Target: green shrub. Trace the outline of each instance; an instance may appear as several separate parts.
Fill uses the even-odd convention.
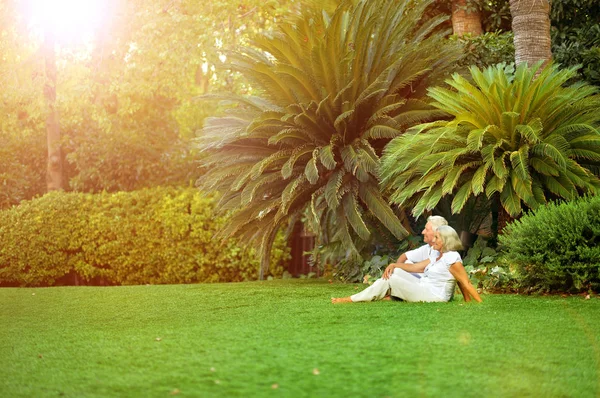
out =
[[[521,275],[520,285],[531,290],[544,291],[571,291],[575,292],[596,289],[600,286],[600,197],[588,197],[565,203],[549,204],[529,213],[506,227],[503,235],[499,237],[505,259],[511,264],[515,265]]]
[[[129,284],[157,284],[239,281],[257,279],[260,262],[255,251],[230,240],[221,245],[214,237],[217,231],[228,219],[213,216],[214,198],[194,189],[155,188],[131,192],[92,194],[53,192],[35,200],[22,202],[19,206],[0,212],[0,283],[25,286],[52,286],[67,275],[77,275],[84,283]],[[272,254],[270,276],[280,277],[290,252],[281,234],[276,240]]]
[[[466,255],[463,259],[463,264],[470,277],[471,282],[479,288],[489,291],[494,291],[510,289],[516,284],[515,280],[516,276],[514,270],[509,267],[505,264],[498,251],[491,246],[489,240],[481,236],[479,236],[472,247],[468,251]]]
[[[360,263],[358,263],[344,259],[335,263],[335,269],[332,276],[335,278],[345,282],[363,282],[371,284],[377,279],[380,278],[388,265],[396,261],[401,254],[407,251],[418,247],[423,244],[421,236],[410,236],[401,241],[381,239],[377,242],[373,242],[371,246],[367,246],[361,255],[365,260]],[[321,247],[322,254],[330,250],[326,247]],[[372,250],[367,252],[368,247]]]
[[[559,63],[565,67],[581,65],[581,68],[578,72],[577,80],[583,80],[593,85],[600,86],[600,6],[597,0],[552,0],[551,15],[552,56],[555,63]]]
[[[553,30],[552,54],[555,62],[559,63],[565,67],[576,65],[581,65],[581,69],[578,72],[577,80],[583,80],[593,85],[600,86],[600,23],[596,23],[578,28],[572,28],[561,31]]]
[[[455,40],[461,43],[464,49],[465,57],[459,61],[459,65],[468,67],[474,65],[482,69],[488,66],[504,63],[509,64],[514,61],[515,51],[513,41],[513,32],[487,32],[478,36],[471,36],[467,35],[462,37],[452,36],[450,40]]]

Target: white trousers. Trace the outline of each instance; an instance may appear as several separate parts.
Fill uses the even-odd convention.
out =
[[[431,293],[426,283],[422,283],[423,280],[401,269],[397,268],[388,280],[381,278],[375,281],[372,285],[360,292],[350,297],[353,302],[382,300],[389,291],[392,296],[398,297],[406,301],[415,302],[441,302],[446,300]]]

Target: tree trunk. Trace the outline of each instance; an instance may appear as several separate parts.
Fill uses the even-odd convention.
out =
[[[47,191],[60,190],[64,188],[63,183],[63,169],[59,120],[56,102],[56,65],[54,44],[54,39],[51,33],[46,33],[43,46],[43,51],[45,62],[45,66],[46,80],[44,88],[44,93],[48,109],[48,114],[46,122],[48,152],[47,173]]]
[[[470,34],[473,36],[481,35],[483,32],[481,20],[481,14],[479,10],[469,10],[468,12],[466,8],[467,0],[454,0],[452,4],[452,19],[453,33],[458,36],[462,36],[466,34]]]
[[[497,225],[498,231],[498,235],[502,234],[504,229],[508,223],[512,222],[514,219],[504,208],[500,203],[500,205],[498,211],[498,221]]]
[[[551,48],[550,25],[550,4],[548,0],[510,0],[510,9],[512,17],[512,30],[514,34],[515,58],[515,62],[517,65],[524,62],[530,66],[543,59],[544,65],[550,61],[552,57]]]

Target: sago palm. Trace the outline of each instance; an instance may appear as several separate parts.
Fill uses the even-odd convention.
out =
[[[200,180],[202,187],[222,192],[221,211],[232,211],[231,223],[223,230],[223,237],[234,235],[259,243],[266,262],[273,238],[282,224],[306,215],[319,242],[337,242],[345,247],[347,257],[360,258],[355,244],[369,240],[375,228],[383,228],[398,238],[406,236],[406,230],[379,190],[379,159],[384,144],[412,125],[435,118],[441,113],[423,102],[427,87],[446,73],[460,55],[457,48],[444,43],[440,26],[445,16],[422,21],[420,16],[431,1],[388,0],[358,1],[342,1],[331,17],[325,13],[305,10],[299,18],[282,24],[272,35],[258,38],[252,45],[230,56],[231,68],[244,74],[262,93],[254,97],[227,97],[236,105],[227,116],[207,120],[199,145],[209,154],[203,163],[208,173]]]
[[[452,212],[459,213],[469,198],[484,195],[489,199],[497,198],[507,213],[514,217],[521,213],[524,206],[534,209],[551,198],[570,199],[585,192],[596,193],[600,185],[599,176],[600,148],[600,98],[595,87],[583,84],[565,85],[576,73],[575,69],[561,69],[555,64],[543,69],[538,77],[534,77],[540,67],[540,63],[529,69],[524,63],[516,69],[500,65],[482,70],[475,67],[470,68],[473,84],[457,74],[447,81],[452,89],[435,87],[428,94],[436,101],[432,105],[451,116],[450,120],[420,124],[389,143],[382,158],[382,185],[393,191],[390,200],[404,206],[414,206],[413,214],[418,215],[435,207],[443,196],[452,195]]]

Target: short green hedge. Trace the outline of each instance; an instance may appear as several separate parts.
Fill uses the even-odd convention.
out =
[[[76,280],[91,284],[163,284],[243,281],[258,279],[259,261],[256,250],[244,247],[234,240],[230,240],[221,245],[214,237],[218,229],[226,220],[213,214],[215,198],[195,189],[153,188],[131,192],[92,194],[54,192],[0,212],[0,284],[24,286],[48,286],[65,283],[66,276],[77,276]],[[278,236],[272,252],[270,275],[276,277],[281,276],[290,254],[283,236]]]
[[[520,275],[519,285],[529,290],[552,292],[560,291],[567,292],[580,292],[588,290],[597,290],[600,286],[600,197],[586,197],[569,202],[548,204],[506,226],[503,234],[499,238],[499,242],[504,252],[504,259],[517,267]]]

